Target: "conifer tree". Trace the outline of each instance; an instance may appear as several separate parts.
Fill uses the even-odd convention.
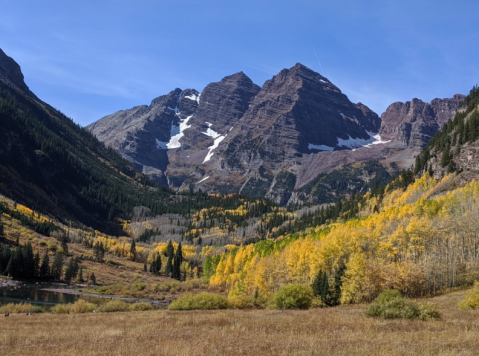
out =
[[[46,252],[42,259],[42,260],[40,268],[40,278],[43,279],[47,279],[50,277],[50,273],[49,260],[48,252]]]
[[[80,267],[79,272],[78,282],[82,283],[84,282],[83,275],[83,268],[81,268]]]
[[[172,278],[179,279],[177,280],[181,279],[181,264],[183,260],[182,249],[181,242],[180,242],[176,250],[175,256],[174,259],[172,275]]]
[[[92,272],[90,276],[91,283],[94,285],[96,285],[96,277],[94,273]]]
[[[57,281],[61,280],[63,269],[64,257],[63,253],[59,252],[57,252],[54,258],[51,269],[51,276],[53,280]]]
[[[136,246],[135,239],[132,239],[130,250],[130,257],[132,261],[136,261],[137,254],[136,250]]]
[[[5,237],[4,225],[2,219],[0,215],[0,240],[3,240]]]

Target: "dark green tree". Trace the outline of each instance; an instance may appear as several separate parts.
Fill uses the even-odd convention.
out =
[[[51,275],[52,279],[56,281],[60,281],[62,277],[64,260],[64,256],[62,252],[57,252],[55,255],[51,268]]]
[[[132,239],[130,250],[130,257],[132,261],[136,261],[137,255],[135,239]]]
[[[83,272],[83,268],[79,268],[79,271],[78,282],[83,283],[84,283]]]
[[[48,252],[46,252],[42,259],[41,265],[40,268],[40,275],[39,275],[41,279],[47,279],[50,277],[50,273],[49,258]]]
[[[174,258],[173,264],[172,277],[173,278],[180,280],[181,278],[181,264],[183,260],[181,241],[178,245]]]
[[[0,240],[3,240],[5,237],[5,233],[4,226],[1,216],[0,217]]]

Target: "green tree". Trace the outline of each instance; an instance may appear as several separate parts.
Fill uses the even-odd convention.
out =
[[[5,233],[4,226],[1,216],[0,217],[0,240],[4,239],[5,237]]]
[[[180,242],[176,250],[173,263],[172,278],[174,278],[180,280],[181,278],[181,264],[183,260],[182,247]]]
[[[84,283],[83,274],[83,268],[80,268],[79,271],[78,282],[83,283]]]
[[[40,278],[43,279],[48,279],[50,276],[50,272],[49,259],[48,252],[46,252],[42,259],[41,265],[40,268]]]
[[[62,277],[62,272],[64,261],[64,257],[63,253],[59,252],[58,251],[55,255],[52,265],[51,270],[51,277],[56,281],[60,281]]]
[[[92,272],[90,276],[91,283],[94,285],[96,285],[96,277],[94,273]]]
[[[130,250],[130,257],[132,261],[136,261],[137,255],[135,239],[132,239]]]

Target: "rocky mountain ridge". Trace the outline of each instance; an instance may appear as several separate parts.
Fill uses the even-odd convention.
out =
[[[453,117],[463,96],[457,95],[450,99],[435,99],[430,104],[414,98],[411,102],[391,104],[381,118],[362,103],[354,104],[329,80],[298,62],[293,68],[282,70],[260,88],[241,72],[224,78],[218,82],[210,84],[200,93],[192,89],[182,91],[178,89],[156,99],[149,105],[121,111],[105,117],[87,127],[97,138],[116,150],[139,170],[165,185],[179,189],[197,189],[220,193],[242,192],[249,195],[266,196],[281,204],[296,201],[293,192],[322,174],[327,174],[346,164],[357,162],[381,161],[388,170],[391,163],[406,168],[413,164],[415,156],[441,126]]]

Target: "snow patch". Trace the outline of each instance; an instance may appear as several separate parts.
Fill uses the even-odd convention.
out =
[[[320,79],[320,82],[325,83],[327,84],[328,82],[322,79]]]
[[[172,123],[171,130],[171,136],[170,140],[167,144],[167,148],[170,149],[177,148],[181,147],[180,139],[184,136],[184,131],[192,126],[187,124],[193,115],[190,115],[183,120],[180,120],[180,123],[179,127],[173,124]]]
[[[195,95],[196,94],[192,94],[188,96],[185,96],[186,99],[189,99],[195,101],[199,104],[201,94]]]
[[[167,150],[167,143],[159,140],[157,138],[156,141],[157,149],[162,150]]]
[[[199,184],[203,182],[209,178],[211,177],[209,176],[206,177],[197,182],[196,184]]]
[[[374,141],[364,147],[368,147],[372,145],[380,144],[384,144],[389,142],[392,140],[383,141],[381,138],[379,133],[375,133],[368,131],[366,131],[370,137],[371,137],[375,140]]]
[[[333,151],[334,149],[334,147],[332,147],[324,145],[317,145],[309,143],[308,145],[308,149],[310,150],[314,149],[316,150],[329,151]]]
[[[221,141],[223,141],[226,136],[217,136],[219,137],[215,138],[214,143],[213,145],[208,147],[209,151],[205,158],[203,162],[203,164],[208,161],[210,160],[214,153],[213,151],[218,147]]]
[[[205,123],[208,125],[208,128],[206,132],[201,132],[204,134],[215,139],[221,136],[220,134],[215,131],[211,129],[212,124],[208,122]]]
[[[336,145],[346,147],[352,149],[356,149],[362,147],[370,147],[371,145],[382,144],[389,142],[390,142],[390,140],[386,141],[382,141],[380,137],[379,133],[375,133],[368,131],[366,131],[370,137],[368,138],[370,139],[352,138],[352,137],[348,135],[349,138],[345,140],[338,137],[337,140],[338,144]]]

